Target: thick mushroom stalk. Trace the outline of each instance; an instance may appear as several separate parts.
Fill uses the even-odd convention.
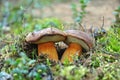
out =
[[[64,53],[62,57],[61,62],[65,62],[63,61],[67,60],[71,62],[73,62],[73,59],[75,55],[81,56],[79,55],[82,53],[82,49],[81,45],[74,43],[70,43],[68,47]]]
[[[38,55],[44,54],[48,56],[49,59],[56,61],[58,61],[58,57],[56,49],[54,45],[54,42],[45,42],[47,43],[42,43],[38,44]]]

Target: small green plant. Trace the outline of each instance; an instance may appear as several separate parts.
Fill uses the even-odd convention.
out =
[[[118,8],[114,11],[115,19],[116,19],[115,22],[117,25],[120,25],[120,6],[118,6]]]
[[[13,58],[9,58],[5,61],[4,68],[3,66],[2,71],[8,72],[10,75],[11,73],[14,79],[15,80],[27,80],[25,79],[39,80],[43,78],[42,74],[43,75],[44,73],[47,77],[48,71],[47,65],[46,67],[45,65],[41,63],[37,63],[37,61],[35,60],[33,60],[29,58],[22,52],[21,52],[19,56],[21,57],[15,59]]]
[[[33,21],[32,26],[34,26],[34,29],[35,31],[40,30],[44,28],[51,27],[55,27],[61,29],[62,31],[64,27],[62,23],[59,19],[55,18],[45,18],[43,19],[38,19],[34,20],[34,23]]]
[[[101,51],[103,51],[109,53],[120,53],[120,45],[119,47],[120,43],[120,37],[119,39],[120,35],[120,28],[116,28],[118,27],[114,28],[111,28],[107,33],[107,35],[106,35],[98,40],[97,39],[97,43],[100,47],[101,45]]]
[[[78,22],[81,23],[84,16],[85,16],[86,12],[85,7],[86,9],[88,2],[91,0],[79,0],[80,7],[81,11],[80,11],[77,9],[78,7],[74,2],[71,6],[73,13],[73,19],[76,21],[74,22]]]

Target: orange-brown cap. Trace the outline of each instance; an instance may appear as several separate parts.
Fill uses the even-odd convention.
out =
[[[50,28],[47,28],[36,32],[32,32],[27,35],[25,39],[26,41],[32,43],[36,44],[48,42],[52,41],[53,42],[64,41],[66,38],[66,34],[62,31],[56,28],[52,28],[54,27]]]
[[[92,37],[88,34],[82,31],[76,30],[67,30],[65,31],[67,35],[67,40],[65,41],[67,44],[74,43],[80,44],[86,51],[89,51],[93,46],[93,42]]]

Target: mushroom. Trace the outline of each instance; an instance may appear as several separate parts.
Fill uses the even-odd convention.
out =
[[[92,37],[88,34],[84,32],[77,30],[66,30],[65,33],[66,31],[67,38],[65,42],[67,45],[68,43],[68,47],[63,54],[62,59],[61,57],[61,62],[64,62],[66,58],[67,59],[69,60],[67,61],[73,62],[73,57],[76,53],[79,57],[81,55],[82,51],[82,49],[86,49],[84,50],[89,51],[93,46],[93,44]]]
[[[55,28],[51,27],[52,28],[48,28],[38,31],[39,32],[35,32],[29,33],[26,37],[26,41],[30,43],[37,44],[38,46],[38,55],[44,54],[48,56],[49,59],[56,61],[58,61],[58,56],[57,51],[54,45],[55,42],[64,41],[66,38],[66,36],[64,32]]]

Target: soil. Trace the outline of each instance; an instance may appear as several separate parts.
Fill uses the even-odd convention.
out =
[[[103,15],[104,17],[104,25],[105,29],[109,29],[110,26],[115,19],[114,20],[114,15],[113,13],[115,9],[119,6],[120,2],[120,0],[91,0],[88,4],[88,5],[86,9],[87,13],[82,22],[82,24],[88,27],[92,26],[95,27],[100,27],[102,25],[103,21]],[[71,4],[72,3],[76,3],[77,7],[79,5],[78,1],[74,0],[74,1],[72,0],[72,1],[65,3],[60,3],[54,4],[51,6],[45,7],[41,10],[35,9],[33,11],[33,15],[37,17],[38,16],[42,15],[44,17],[56,17],[60,19],[64,22],[69,23],[73,23],[72,15]],[[80,9],[79,7],[78,10]]]

